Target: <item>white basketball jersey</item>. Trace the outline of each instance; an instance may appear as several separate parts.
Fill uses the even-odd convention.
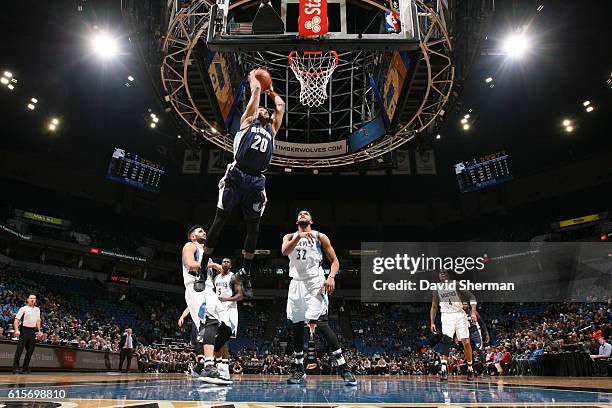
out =
[[[320,240],[320,235],[318,231],[311,231],[314,238],[312,243],[306,238],[301,238],[295,248],[289,255],[289,276],[294,279],[299,280],[306,280],[315,277],[325,275],[321,266],[323,255]],[[292,240],[297,234],[297,232],[293,234]]]
[[[184,283],[185,287],[193,284],[196,280],[196,276],[190,274],[183,258],[182,261],[182,267]],[[194,256],[195,261],[201,266],[202,256],[203,252],[201,248],[196,245],[196,250]],[[206,290],[210,288],[212,290],[213,286],[212,275],[212,270],[207,270]],[[204,273],[201,270],[200,273]]]
[[[456,313],[458,312],[465,313],[463,307],[463,303],[460,298],[459,294],[457,290],[439,289],[438,292],[440,311],[443,313]]]
[[[214,279],[214,283],[215,291],[218,297],[229,297],[233,296],[233,286],[232,284],[233,272],[228,272],[227,274],[223,275],[219,272]]]

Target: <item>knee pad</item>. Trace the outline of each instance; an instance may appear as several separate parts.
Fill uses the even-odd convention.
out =
[[[214,343],[214,352],[219,352],[231,337],[231,330],[227,325],[223,324],[218,328],[216,337]]]
[[[208,232],[205,242],[205,246],[208,248],[216,248],[220,234],[224,226],[231,215],[229,211],[224,210],[217,208],[214,220]]]
[[[219,322],[209,323],[202,324],[201,333],[204,345],[215,345],[215,340],[219,326]]]
[[[245,220],[246,226],[246,236],[244,244],[244,251],[247,253],[254,253],[256,246],[259,232],[260,218],[250,218]]]
[[[339,350],[341,347],[336,335],[331,329],[328,324],[327,320],[324,316],[323,320],[317,320],[317,327],[323,335],[326,340],[331,351]]]
[[[293,323],[293,338],[294,352],[301,352],[303,351],[304,343],[304,322],[296,322],[298,323]]]
[[[443,355],[448,355],[450,350],[450,348],[453,343],[453,339],[452,339],[448,336],[444,335],[440,343],[441,353]]]

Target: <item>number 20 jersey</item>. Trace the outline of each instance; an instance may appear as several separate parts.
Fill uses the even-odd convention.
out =
[[[247,128],[242,129],[236,133],[233,145],[234,159],[240,169],[248,174],[257,175],[263,173],[268,167],[271,161],[274,147],[273,129],[270,122],[264,126],[259,119],[254,119]]]
[[[314,238],[312,243],[306,238],[301,238],[294,249],[289,255],[289,276],[296,280],[306,280],[325,275],[321,266],[323,255],[320,240],[320,232],[313,230],[311,232]],[[292,240],[297,235],[297,231],[292,235]]]

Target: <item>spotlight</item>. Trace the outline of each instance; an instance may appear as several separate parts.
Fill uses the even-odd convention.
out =
[[[159,122],[159,118],[157,117],[153,117],[152,119],[154,123],[158,123]]]
[[[31,99],[30,101],[35,104],[38,102],[37,98],[31,98]]]
[[[493,78],[491,77],[489,77],[484,80],[486,81],[484,82],[489,83],[493,81]]]
[[[157,123],[154,122],[150,123],[150,127],[153,128],[157,127],[156,126],[156,124]]]
[[[463,125],[463,130],[467,131],[468,130],[470,129],[470,125],[466,123]]]
[[[5,85],[9,83],[9,81],[6,77],[2,77],[1,79],[0,77],[0,82]]]
[[[563,120],[562,124],[564,124],[562,125],[566,127],[570,126],[571,122],[570,120],[566,119],[564,120]]]
[[[57,118],[53,118],[51,122],[52,124],[57,125],[59,124],[59,120]]]
[[[466,118],[462,118],[464,119],[461,119],[461,124],[467,124],[468,120]]]
[[[9,88],[7,89],[13,90],[14,88],[15,87],[11,84],[10,83],[7,87]]]
[[[13,74],[9,71],[5,71],[3,75],[4,75],[4,77],[8,78],[12,78]]]
[[[566,126],[565,128],[566,132],[570,133],[573,132],[574,128],[573,126]]]
[[[435,138],[437,139],[435,140],[440,140],[441,139],[441,135],[439,134],[437,134]]]
[[[35,105],[31,103],[30,103],[27,105],[28,109],[33,110],[35,109]]]
[[[464,115],[465,120],[466,119],[469,119],[470,118],[470,114],[468,114]]]
[[[100,31],[92,37],[91,43],[94,53],[98,54],[101,58],[110,58],[114,57],[119,54],[119,47],[117,39],[113,37],[104,31]]]
[[[586,108],[586,112],[590,113],[591,112],[595,109],[594,108],[593,106],[589,106]]]
[[[127,81],[133,82],[135,80],[133,76],[131,75],[129,75],[127,79],[129,80]]]
[[[519,58],[525,54],[529,47],[529,42],[523,33],[510,35],[504,42],[502,48],[504,53],[511,57],[515,57]]]
[[[586,107],[590,105],[591,103],[591,102],[587,100],[583,102],[583,106]]]
[[[156,116],[156,114],[152,113],[150,115],[151,118],[155,118]]]
[[[177,135],[177,139],[181,139],[181,135],[179,135],[181,134]]]
[[[55,131],[57,126],[54,124],[52,123],[48,125],[48,129],[51,131]]]

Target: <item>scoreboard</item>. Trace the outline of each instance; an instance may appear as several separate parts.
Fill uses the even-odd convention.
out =
[[[161,178],[165,172],[163,166],[152,162],[141,157],[139,155],[128,152],[120,148],[115,148],[108,167],[107,178],[128,185],[133,186],[151,192],[159,192]]]
[[[509,156],[504,150],[467,161],[455,164],[455,171],[461,192],[468,192],[475,191],[502,183],[513,179],[509,160]]]

